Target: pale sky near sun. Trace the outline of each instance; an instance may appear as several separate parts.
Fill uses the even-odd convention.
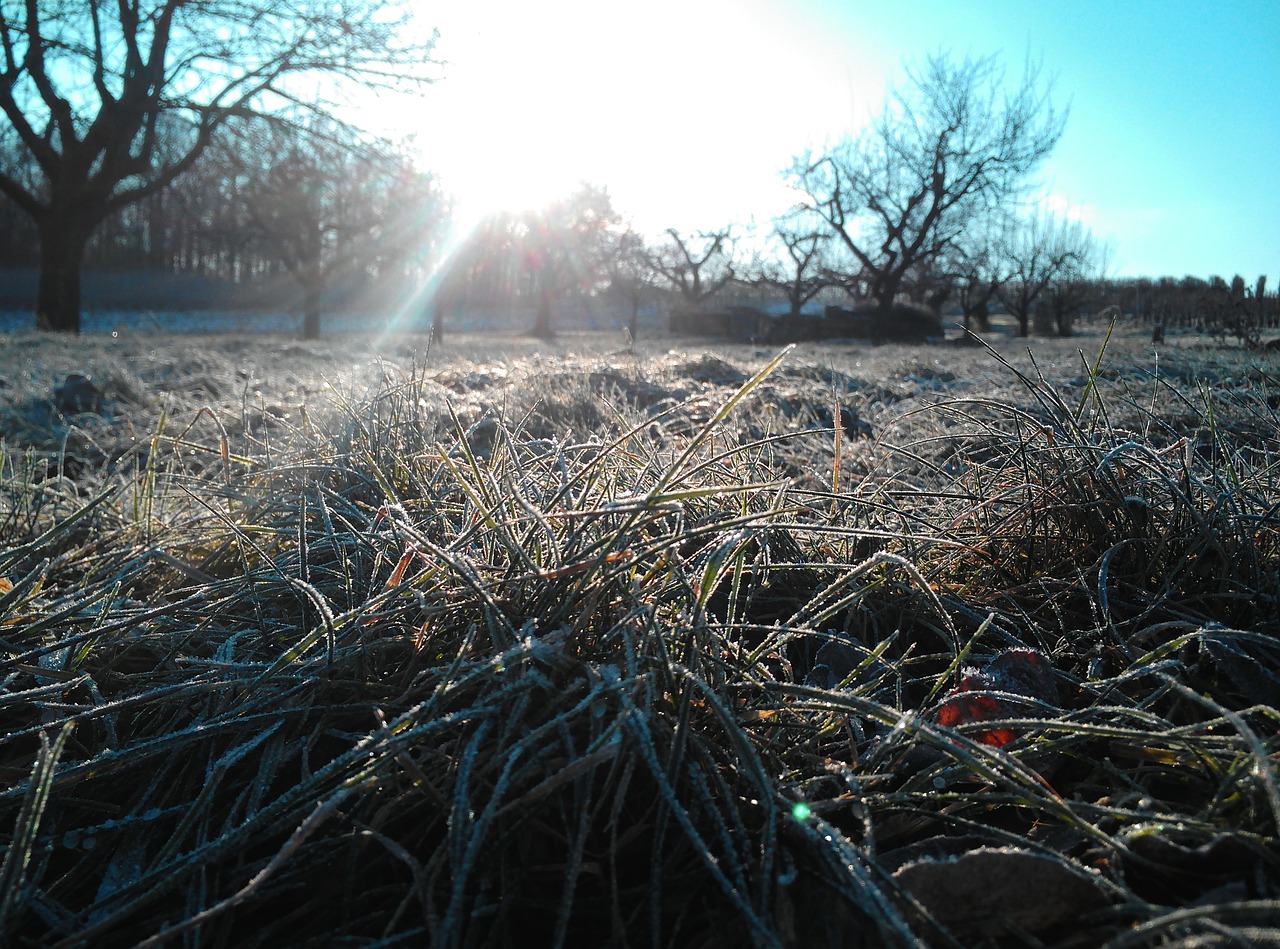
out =
[[[715,228],[754,221],[764,226],[791,202],[780,173],[796,154],[855,130],[882,105],[888,84],[903,80],[903,65],[945,48],[955,55],[1001,53],[1014,82],[1028,53],[1055,79],[1055,100],[1071,107],[1066,133],[1043,173],[1046,206],[1081,219],[1112,247],[1112,274],[1270,275],[1273,287],[1280,278],[1280,0],[910,0],[892,3],[861,0],[649,0],[645,5],[586,0],[468,0],[421,11],[438,29],[445,76],[414,102],[394,104],[394,129],[415,133],[424,164],[462,199],[464,218],[495,209],[536,206],[571,191],[582,180],[608,187],[616,208],[642,231]]]

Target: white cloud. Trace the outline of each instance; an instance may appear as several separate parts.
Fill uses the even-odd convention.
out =
[[[1096,228],[1099,217],[1097,208],[1093,204],[1073,200],[1057,193],[1051,193],[1041,202],[1048,212],[1061,219],[1079,223],[1091,229]]]

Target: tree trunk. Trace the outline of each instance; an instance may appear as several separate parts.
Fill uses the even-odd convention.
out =
[[[879,310],[886,315],[892,311],[895,301],[902,288],[903,280],[903,274],[899,272],[885,272],[876,280],[871,288],[870,293],[877,301]]]
[[[37,330],[76,334],[80,333],[81,311],[81,274],[88,230],[78,226],[74,220],[55,218],[42,222],[39,231],[39,269],[38,292],[35,320]]]
[[[433,302],[432,315],[429,338],[431,343],[443,343],[444,337],[445,308],[443,303],[438,299]]]
[[[532,335],[537,338],[546,339],[552,338],[554,334],[551,325],[551,303],[550,294],[546,288],[540,286],[538,292],[538,300],[535,321],[532,331]]]
[[[303,307],[303,326],[302,335],[305,340],[315,340],[320,338],[321,332],[321,308],[320,304],[321,292],[321,284],[317,281],[309,280],[304,284],[303,291],[304,298]]]
[[[883,282],[874,294],[877,302],[877,311],[876,318],[879,325],[878,329],[880,333],[886,332],[895,320],[894,305],[901,281],[895,280]]]
[[[977,305],[974,311],[974,316],[976,324],[979,330],[986,333],[990,328],[989,321],[989,300],[984,300]]]
[[[1063,301],[1055,300],[1053,304],[1054,319],[1059,337],[1071,337],[1073,334],[1074,314],[1068,304]]]

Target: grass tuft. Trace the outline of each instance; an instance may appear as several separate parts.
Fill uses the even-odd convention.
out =
[[[938,356],[888,347],[873,367],[835,349],[689,356],[474,355],[431,367],[405,352],[291,350],[297,364],[277,373],[226,341],[187,363],[61,348],[0,409],[0,773],[0,927],[7,945],[759,945],[1248,945],[1279,938],[1280,745],[1280,535],[1275,367],[1223,365],[1189,350],[1152,367],[1136,341],[1119,336],[1080,357],[1063,345]],[[94,376],[112,373],[100,416],[29,421],[41,394],[93,358]],[[996,656],[1029,647],[1050,663],[1057,695],[969,690]],[[992,701],[1000,716],[944,726],[959,694]],[[2,349],[29,362],[32,347],[18,339]]]

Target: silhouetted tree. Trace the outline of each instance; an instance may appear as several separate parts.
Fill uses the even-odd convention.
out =
[[[332,290],[350,291],[374,280],[407,280],[406,273],[395,273],[402,263],[424,255],[441,223],[438,197],[431,178],[418,172],[387,143],[368,140],[335,123],[315,121],[304,124],[259,120],[233,123],[223,145],[216,150],[243,217],[242,230],[259,256],[278,259],[302,290],[303,338],[314,339],[320,335],[322,302]]]
[[[584,184],[576,192],[539,210],[518,214],[499,212],[482,219],[449,258],[437,282],[436,299],[442,301],[441,310],[477,305],[509,311],[521,303],[532,305],[535,315],[531,333],[542,337],[554,334],[553,309],[555,302],[587,297],[603,289],[607,282],[605,263],[611,234],[619,220],[606,189]]]
[[[602,288],[610,231],[620,220],[605,189],[584,183],[574,194],[526,217],[524,235],[524,257],[536,302],[535,320],[532,335],[544,338],[553,336],[552,307],[554,302],[573,296],[589,295]]]
[[[951,278],[954,296],[961,309],[964,329],[968,331],[987,329],[990,310],[1006,277],[1000,255],[1000,244],[1008,219],[1002,214],[992,214],[980,219],[954,244],[944,257]]]
[[[638,317],[640,307],[647,293],[651,291],[655,275],[650,251],[642,236],[630,228],[616,230],[604,247],[605,253],[604,266],[611,292],[625,301],[629,307],[627,331],[632,342],[638,338]]]
[[[735,279],[734,258],[734,245],[731,229],[682,235],[677,229],[667,229],[668,240],[655,249],[651,257],[654,272],[680,294],[686,305],[697,310]]]
[[[911,269],[946,253],[979,215],[1011,202],[1025,191],[1033,174],[1058,141],[1065,121],[1039,86],[1037,70],[1029,65],[1020,85],[1009,93],[996,58],[966,59],[957,64],[944,54],[928,57],[923,72],[909,74],[909,87],[895,92],[879,119],[861,136],[847,140],[818,155],[806,154],[795,159],[788,179],[805,195],[800,207],[818,219],[859,264],[869,292],[886,318]]]
[[[0,170],[0,192],[31,218],[39,234],[39,282],[36,328],[78,333],[80,317],[80,273],[88,239],[108,216],[161,190],[191,168],[231,117],[274,111],[309,97],[317,82],[377,84],[418,80],[435,38],[416,42],[405,28],[413,5],[409,0],[298,0],[285,4],[263,0],[120,0],[111,4],[97,0],[1,0],[0,5],[0,112],[23,154],[22,171]],[[168,150],[158,147],[168,119]],[[324,112],[330,103],[317,100],[309,107]]]
[[[998,294],[1006,309],[1017,319],[1020,336],[1030,335],[1030,314],[1037,304],[1049,305],[1050,300],[1041,298],[1055,282],[1086,266],[1093,249],[1092,235],[1077,222],[1064,221],[1049,215],[1034,214],[1026,220],[1011,222],[1000,244],[999,255],[1005,276],[998,289]]]
[[[1076,316],[1091,298],[1096,305],[1101,305],[1101,280],[1107,267],[1107,252],[1099,245],[1091,231],[1080,222],[1068,222],[1063,228],[1059,238],[1067,252],[1048,288],[1049,304],[1057,335],[1064,337],[1072,335]]]
[[[787,301],[790,315],[799,315],[803,306],[831,285],[826,254],[830,240],[829,235],[820,231],[804,228],[801,223],[793,218],[777,221],[766,245],[765,253],[757,256],[750,267],[746,278],[752,285],[782,293]]]

